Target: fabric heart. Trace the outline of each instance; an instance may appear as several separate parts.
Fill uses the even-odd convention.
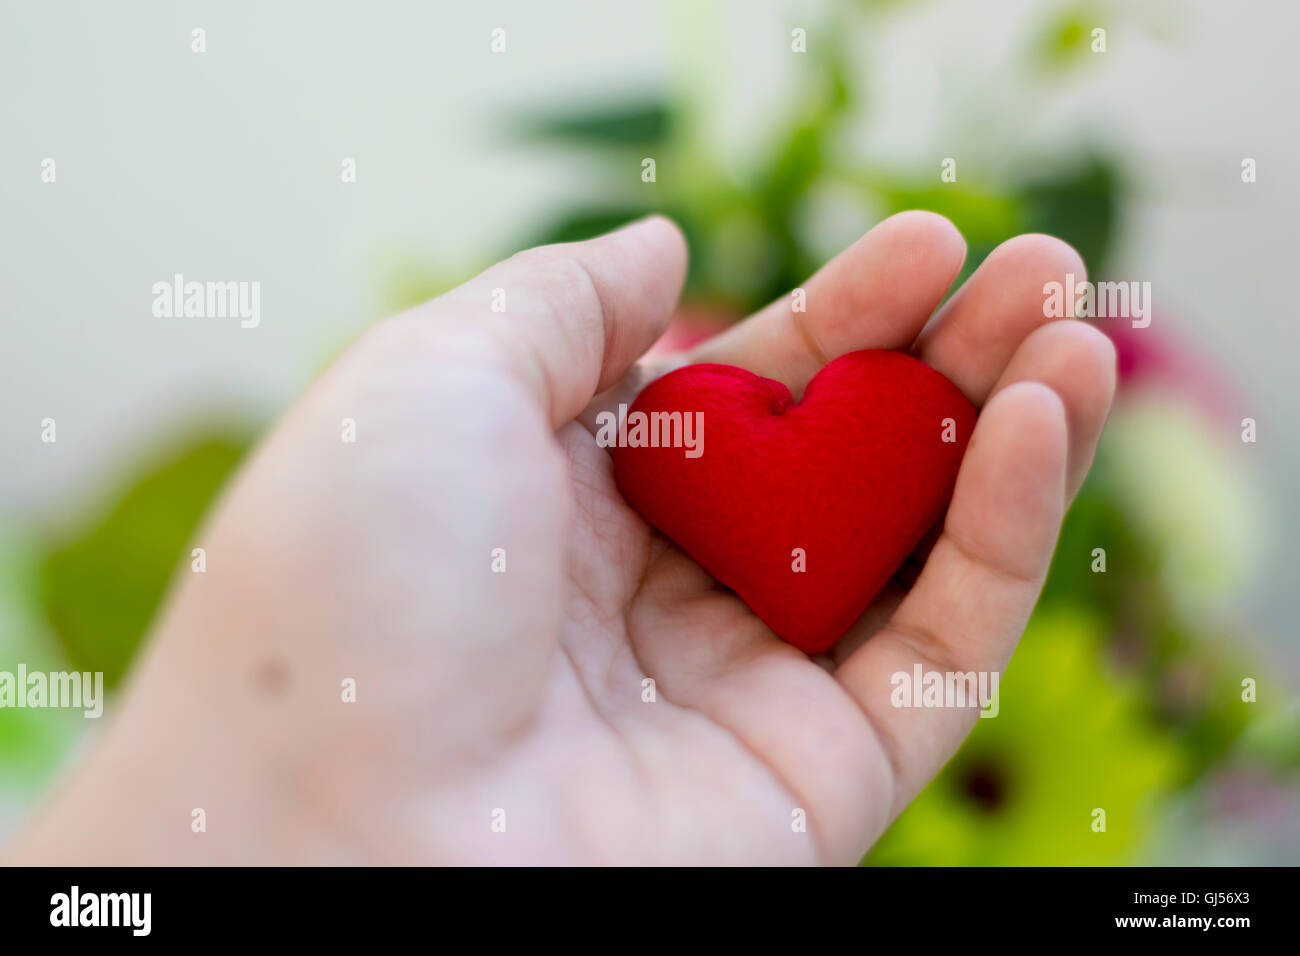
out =
[[[873,350],[850,353],[830,362],[811,380],[797,405],[785,385],[732,366],[705,364],[683,367],[651,383],[628,409],[616,436],[609,435],[616,481],[624,497],[646,520],[676,542],[717,579],[734,591],[781,638],[809,654],[825,653],[857,619],[944,510],[977,415],[971,403],[940,372],[899,352]]]

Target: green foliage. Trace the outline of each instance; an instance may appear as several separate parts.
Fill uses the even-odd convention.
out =
[[[1029,181],[1020,191],[1024,212],[1021,223],[1021,231],[1050,233],[1072,244],[1081,255],[1093,275],[1101,275],[1107,266],[1107,255],[1116,231],[1117,212],[1121,190],[1120,175],[1113,161],[1096,154],[1081,163],[1056,170],[1050,175]]]
[[[171,577],[189,553],[188,542],[217,491],[238,462],[249,443],[243,437],[221,434],[198,437],[141,470],[113,500],[102,516],[71,537],[50,546],[40,567],[40,603],[74,669],[104,672],[106,686],[118,683],[149,625]]]
[[[1182,753],[1146,715],[1141,683],[1114,671],[1106,663],[1103,622],[1080,607],[1057,606],[1037,613],[998,688],[999,716],[980,720],[957,756],[900,817],[870,853],[866,863],[884,865],[1096,865],[1125,863],[1138,853],[1155,797],[1170,791],[1182,778]],[[1093,831],[1093,810],[1105,810],[1106,832]]]
[[[16,673],[19,663],[25,664],[29,672],[64,670],[66,662],[45,630],[33,598],[38,588],[37,556],[27,542],[5,534],[0,537],[0,670]],[[81,712],[5,707],[0,709],[0,764],[9,785],[35,789],[53,773],[76,734],[84,725]]]
[[[1061,73],[1081,63],[1092,51],[1092,32],[1094,28],[1106,26],[1110,19],[1102,7],[1095,3],[1076,3],[1052,13],[1039,29],[1033,39],[1032,52],[1035,65],[1047,73]]]
[[[862,98],[855,88],[842,32],[818,35],[815,67],[804,79],[802,101],[765,153],[754,158],[739,181],[713,166],[707,145],[688,138],[689,125],[671,122],[677,106],[667,101],[639,101],[620,109],[604,105],[539,118],[524,127],[527,139],[588,149],[611,175],[593,178],[584,205],[561,213],[516,246],[588,239],[653,211],[668,214],[684,229],[692,254],[685,296],[727,306],[739,317],[798,286],[821,264],[819,251],[807,247],[796,225],[808,195],[821,183],[833,180],[855,192],[863,205],[886,215],[910,209],[927,209],[949,217],[965,235],[971,252],[959,281],[968,276],[997,244],[1021,232],[1047,232],[1073,244],[1094,274],[1104,268],[1116,227],[1116,212],[1124,186],[1116,164],[1097,149],[1082,160],[1046,162],[1047,171],[1001,183],[965,169],[960,184],[905,177],[861,163],[838,145]],[[639,181],[628,147],[654,151],[661,177],[651,186]]]
[[[582,241],[602,234],[648,214],[651,210],[649,206],[625,205],[610,205],[603,207],[578,210],[562,214],[548,222],[534,234],[534,240],[529,242],[526,248],[536,245]]]
[[[1246,730],[1256,710],[1241,704],[1240,676],[1253,670],[1227,633],[1212,620],[1188,620],[1163,583],[1165,542],[1139,530],[1142,525],[1129,498],[1116,487],[1117,445],[1109,435],[1103,441],[1089,479],[1066,518],[1041,602],[1043,606],[1076,601],[1092,609],[1110,635],[1106,653],[1128,676],[1139,679],[1145,688],[1146,718],[1155,722],[1183,749],[1188,780],[1194,779],[1228,754]],[[1107,571],[1099,573],[1093,570],[1094,549],[1104,549]]]
[[[526,116],[516,121],[512,126],[521,130],[524,137],[535,140],[568,143],[601,147],[650,147],[664,142],[672,132],[675,112],[668,102],[656,98],[640,101],[590,107],[584,110]]]

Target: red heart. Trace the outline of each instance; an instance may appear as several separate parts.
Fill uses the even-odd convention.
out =
[[[619,432],[601,439],[612,448],[615,479],[624,497],[646,520],[676,542],[717,579],[735,591],[764,622],[783,639],[810,654],[825,653],[855,621],[944,510],[976,418],[974,406],[943,375],[919,361],[895,351],[872,350],[849,353],[829,363],[811,380],[797,405],[785,385],[732,366],[705,363],[681,368],[653,382],[635,399]],[[699,435],[679,428],[673,419],[648,417],[654,413],[682,413],[681,423],[702,424]],[[637,432],[638,411],[648,419],[650,427]],[[797,571],[797,549],[803,549],[805,570]],[[680,445],[702,438],[697,453]]]

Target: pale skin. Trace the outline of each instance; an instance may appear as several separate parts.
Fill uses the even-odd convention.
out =
[[[245,466],[194,543],[206,550],[206,573],[183,568],[128,687],[110,703],[101,732],[7,852],[8,863],[855,863],[952,754],[977,720],[975,710],[892,708],[889,677],[898,670],[1004,671],[1040,591],[1065,509],[1087,471],[1114,392],[1114,353],[1106,337],[1080,321],[1045,318],[1042,285],[1085,270],[1072,248],[1045,235],[1022,236],[1001,245],[935,314],[965,258],[965,241],[945,218],[915,211],[887,219],[808,280],[803,314],[785,297],[680,359],[637,364],[673,314],[688,254],[674,225],[656,217],[586,243],[532,249],[362,336],[301,399]],[[647,380],[684,361],[728,362],[785,382],[796,396],[827,360],[864,347],[908,350],[952,379],[981,410],[945,521],[883,593],[828,658],[813,660],[779,640],[737,599],[623,503],[593,432],[596,412],[630,399]],[[341,441],[342,419],[356,421],[356,442]],[[506,312],[491,312],[493,289],[505,289]],[[506,573],[491,570],[496,548],[505,549]]]

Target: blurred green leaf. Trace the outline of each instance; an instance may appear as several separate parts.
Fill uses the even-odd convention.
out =
[[[187,544],[210,503],[249,445],[245,438],[224,434],[198,438],[144,470],[89,527],[50,548],[41,565],[41,604],[74,669],[103,672],[107,687],[118,683],[155,613],[169,581],[188,554]]]
[[[1073,245],[1087,264],[1090,275],[1096,278],[1104,274],[1117,225],[1119,199],[1122,189],[1122,180],[1115,163],[1099,156],[1094,156],[1053,176],[1030,181],[1019,193],[1024,206],[1022,231],[1043,232],[1059,237]]]
[[[650,209],[646,206],[629,205],[610,206],[577,210],[557,217],[548,222],[519,248],[525,248],[554,243],[584,241],[618,228],[649,213]]]
[[[769,252],[764,258],[765,265],[760,272],[747,277],[748,296],[741,306],[746,309],[755,308],[787,292],[801,283],[807,276],[809,264],[796,237],[795,222],[800,203],[824,170],[825,142],[828,133],[825,116],[820,112],[793,126],[759,180],[749,205],[759,220],[756,227],[765,236]]]
[[[1109,638],[1108,654],[1148,688],[1144,698],[1148,715],[1185,753],[1184,770],[1189,781],[1208,769],[1234,746],[1257,712],[1240,701],[1240,675],[1258,671],[1243,658],[1233,637],[1211,620],[1186,621],[1176,608],[1160,575],[1168,547],[1157,536],[1139,533],[1132,506],[1115,486],[1117,448],[1112,436],[1104,437],[1090,476],[1067,516],[1040,604],[1079,602],[1093,609],[1105,623]],[[1106,572],[1092,571],[1096,548],[1105,550]],[[1162,420],[1161,428],[1173,425]]]
[[[999,243],[1016,234],[1023,217],[1022,203],[1017,197],[1001,194],[992,189],[985,189],[955,184],[912,186],[900,184],[884,184],[880,191],[887,215],[911,209],[923,209],[938,213],[950,219],[970,243]]]
[[[975,730],[954,759],[899,818],[871,852],[867,863],[886,865],[1089,865],[1122,863],[1134,858],[1159,797],[1171,791],[1182,778],[1181,751],[1148,719],[1141,683],[1110,671],[1101,652],[1105,635],[1100,621],[1082,607],[1059,607],[1037,611],[998,689],[998,716],[977,720]],[[1093,809],[1106,810],[1106,832],[1092,831]]]
[[[1024,214],[1022,202],[1018,197],[1002,194],[991,188],[972,187],[968,184],[914,185],[895,182],[882,182],[879,191],[884,216],[915,209],[927,210],[944,216],[954,223],[967,242],[967,257],[962,269],[952,285],[953,291],[962,284],[996,246],[1019,233]]]
[[[673,219],[682,231],[691,252],[686,283],[686,294],[691,297],[732,302],[723,289],[707,278],[709,236],[716,231],[716,224],[706,227],[695,211],[684,206],[667,205],[658,207],[627,205],[611,205],[606,207],[582,209],[554,218],[517,248],[524,248],[553,243],[581,241],[599,236],[653,212],[664,214]]]
[[[566,113],[523,117],[516,122],[524,138],[545,141],[561,141],[585,145],[631,147],[656,145],[666,140],[672,132],[674,112],[669,103],[659,100],[649,100],[606,106],[594,106],[582,111]]]
[[[1152,587],[1157,565],[1154,556],[1130,527],[1127,517],[1107,486],[1105,475],[1108,464],[1107,449],[1104,442],[1089,477],[1066,516],[1042,597],[1045,602],[1073,599],[1108,613],[1107,624],[1112,631],[1125,625],[1121,617],[1132,602],[1133,589]],[[1094,559],[1093,550],[1104,549],[1108,568],[1124,569],[1122,574],[1097,573],[1092,570]]]
[[[1082,62],[1085,56],[1092,54],[1092,31],[1096,28],[1105,26],[1108,18],[1103,10],[1092,2],[1072,5],[1053,14],[1037,32],[1032,43],[1033,59],[1040,68],[1052,71],[1062,71]]]
[[[64,671],[68,665],[45,630],[35,596],[38,591],[38,554],[26,541],[14,537],[6,531],[0,535],[0,670],[15,673],[22,663],[29,671]],[[0,769],[7,788],[36,789],[53,773],[80,731],[87,729],[82,712],[50,708],[36,709],[5,707],[0,709]]]
[[[1281,702],[1274,705],[1263,718],[1253,723],[1244,734],[1241,742],[1243,752],[1249,756],[1277,767],[1295,771],[1300,770],[1300,700],[1289,694],[1289,690],[1282,681],[1270,675],[1260,682],[1265,685],[1266,692],[1271,686],[1281,690]],[[1236,686],[1239,694],[1240,683]]]

